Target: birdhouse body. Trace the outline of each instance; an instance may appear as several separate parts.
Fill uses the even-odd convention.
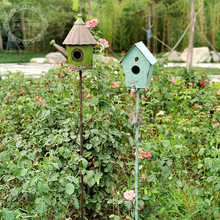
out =
[[[157,61],[147,48],[143,43],[144,42],[139,42],[134,45],[126,55],[121,62],[122,64],[125,75],[126,84],[129,88],[134,86],[137,88],[147,88],[150,84],[152,76],[153,66]]]
[[[93,51],[93,45],[67,45],[66,47],[67,51],[67,55],[69,63],[69,65],[71,65],[75,66],[75,69],[90,69],[92,65]]]

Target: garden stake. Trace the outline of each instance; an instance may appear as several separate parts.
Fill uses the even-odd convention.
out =
[[[139,168],[138,163],[138,146],[139,128],[139,124],[140,126],[142,120],[141,117],[141,113],[139,110],[140,88],[145,88],[149,87],[151,80],[152,76],[153,66],[157,61],[147,48],[143,43],[144,42],[138,42],[131,48],[122,60],[121,62],[124,70],[125,76],[126,85],[129,87],[132,87],[131,91],[132,90],[136,88],[137,92],[136,109],[136,114],[131,122],[133,124],[134,124],[136,130],[135,133],[136,154],[135,161],[135,220],[138,220],[138,172]]]
[[[96,40],[95,40],[82,19],[82,15],[79,14],[75,23],[71,30],[65,39],[63,43],[66,45],[66,49],[56,44],[54,40],[50,41],[50,45],[52,45],[64,56],[68,59],[69,67],[68,67],[70,71],[75,71],[79,70],[79,87],[80,93],[79,91],[80,101],[80,154],[83,158],[83,125],[82,102],[82,70],[91,69],[92,65],[93,51],[93,47],[96,43]],[[81,172],[81,184],[80,182],[81,190],[80,209],[81,215],[81,219],[84,220],[84,216],[83,183],[83,176]],[[82,160],[81,162],[81,168],[83,168]]]
[[[83,121],[82,104],[82,70],[79,70],[79,82],[80,98],[80,154],[83,158]],[[84,218],[84,214],[83,210],[84,206],[83,199],[83,176],[81,172],[81,200],[80,202],[81,206],[80,205],[81,213],[81,219],[83,220]],[[81,167],[83,167],[82,160],[81,162]]]
[[[140,94],[139,96],[140,91],[141,90],[137,89],[137,93],[136,108],[135,127],[136,125],[135,140],[136,146],[136,150],[135,167],[135,219],[138,220],[138,144],[139,128],[139,124],[137,122],[137,116],[139,112],[139,98]]]

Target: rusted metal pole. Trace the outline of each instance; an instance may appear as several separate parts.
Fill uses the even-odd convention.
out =
[[[79,76],[80,80],[79,81],[80,97],[80,154],[83,158],[83,120],[82,103],[82,70],[79,70]],[[81,203],[80,201],[81,205],[81,219],[84,220],[84,210],[83,193],[83,176],[81,172]],[[83,167],[82,162],[81,163],[81,167]]]

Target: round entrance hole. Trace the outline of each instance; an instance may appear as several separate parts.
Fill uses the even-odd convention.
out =
[[[132,69],[131,69],[134,74],[138,74],[140,72],[140,68],[137,66],[133,66]]]
[[[74,49],[71,53],[71,56],[74,61],[79,62],[83,60],[83,54],[82,50],[78,49]]]

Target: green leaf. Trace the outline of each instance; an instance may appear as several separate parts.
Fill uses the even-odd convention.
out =
[[[93,137],[90,141],[90,142],[92,145],[94,147],[99,145],[100,141],[98,136]]]
[[[38,184],[38,188],[41,193],[48,193],[49,192],[49,188],[47,184],[48,183],[44,183],[40,182]]]
[[[67,205],[68,203],[68,201],[66,199],[60,198],[60,201],[63,205]]]
[[[144,201],[142,200],[141,199],[138,203],[138,204],[140,207],[141,209],[144,205]]]
[[[64,151],[64,147],[60,147],[58,151],[61,155],[62,155]]]
[[[198,170],[199,169],[203,167],[203,164],[199,164],[198,166]]]
[[[59,174],[57,173],[53,173],[51,176],[51,180],[53,181],[57,181]]]
[[[15,197],[16,196],[18,195],[18,190],[14,188],[11,190],[11,195]]]
[[[182,184],[181,180],[177,180],[176,182],[177,186],[182,187],[183,187],[183,182]]]
[[[162,175],[164,178],[168,178],[171,174],[170,168],[167,166],[166,166],[162,168]]]
[[[94,171],[92,170],[91,170],[87,172],[87,176],[90,181],[92,179],[94,175]]]
[[[163,140],[162,143],[164,147],[169,147],[170,145],[170,141],[168,140]]]
[[[88,161],[84,158],[83,157],[82,162],[83,168],[87,168],[88,164]]]
[[[151,174],[147,179],[148,182],[155,182],[156,180],[156,175],[155,174]]]
[[[129,209],[133,208],[132,207],[132,202],[130,201],[124,201],[125,206]]]
[[[99,135],[100,134],[98,129],[92,129],[91,132],[92,133]]]
[[[42,214],[44,214],[46,210],[47,206],[46,208],[46,204],[42,199],[37,205],[37,213]]]
[[[92,144],[86,144],[85,146],[87,150],[89,150],[93,147]]]
[[[7,210],[9,209],[3,208],[3,216],[5,220],[14,220],[15,219],[15,215],[14,212]]]
[[[199,155],[203,155],[203,154],[205,150],[205,148],[201,148],[199,152]]]
[[[64,154],[67,159],[70,155],[71,153],[71,151],[70,150],[66,148]]]
[[[23,169],[20,175],[23,176],[25,176],[26,175],[28,170],[27,169]]]
[[[65,189],[67,194],[69,194],[69,195],[73,194],[75,190],[75,186],[71,183],[69,183],[66,185],[66,189]]]
[[[205,160],[204,161],[208,168],[211,168],[212,164],[212,160],[209,158],[205,158]]]
[[[207,180],[208,184],[209,183],[212,181],[212,177],[208,177]]]
[[[28,156],[29,159],[33,161],[35,160],[35,153],[29,153]]]
[[[120,220],[120,217],[118,216],[114,216],[114,220]]]
[[[88,182],[88,186],[91,187],[96,183],[94,179],[95,178],[91,179],[92,180]]]
[[[97,184],[99,184],[100,178],[100,176],[96,174],[94,176],[94,180],[95,180]]]
[[[53,168],[59,169],[59,165],[57,163],[53,163],[51,164],[55,167]]]
[[[75,198],[74,201],[74,205],[75,209],[79,209],[79,203],[77,198]]]
[[[161,161],[157,161],[156,164],[156,165],[158,168],[162,166],[165,162],[164,160],[159,160]]]

